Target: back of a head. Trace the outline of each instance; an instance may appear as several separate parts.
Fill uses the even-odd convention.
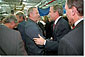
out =
[[[1,15],[0,17],[0,21],[2,21],[5,17],[6,16]]]
[[[14,14],[14,10],[11,10],[11,14]]]
[[[63,14],[63,9],[62,5],[58,4],[60,5],[56,4],[58,5],[53,5],[53,10],[55,11],[53,12],[58,11],[59,15],[62,16]]]
[[[9,23],[11,23],[13,20],[16,24],[17,20],[16,17],[13,15],[8,15],[8,16],[4,18],[3,22],[4,24]]]
[[[79,14],[77,15],[82,16],[84,15],[83,11],[84,12],[83,10],[84,2],[83,0],[67,0],[67,4],[69,9],[73,7],[73,6],[76,7],[77,10]]]

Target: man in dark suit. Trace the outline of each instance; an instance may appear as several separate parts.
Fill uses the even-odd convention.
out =
[[[19,24],[17,26],[18,31],[21,33],[22,39],[24,42],[25,44],[26,39],[25,41],[26,36],[25,31],[25,27],[26,23],[24,13],[22,11],[18,11],[16,14],[17,19]]]
[[[55,55],[56,55],[58,50],[55,46],[56,45],[57,45],[58,48],[58,44],[60,40],[63,36],[69,32],[71,28],[70,27],[68,22],[64,19],[63,20],[62,14],[63,16],[63,9],[61,5],[55,5],[51,7],[50,8],[50,14],[49,12],[50,18],[51,20],[55,20],[53,28],[53,41],[44,40],[37,38],[34,39],[34,40],[36,44],[45,45],[45,49],[49,51],[52,51],[52,54]],[[57,43],[57,44],[55,44],[55,40]],[[40,42],[41,43],[38,42],[39,40]],[[41,38],[42,38],[42,37],[41,36]]]
[[[68,22],[62,17],[63,13],[63,9],[61,5],[54,5],[54,6],[50,8],[50,14],[49,12],[50,18],[50,19],[55,20],[53,27],[53,40],[55,41],[59,41],[63,36],[69,32],[71,28],[70,27]]]
[[[4,20],[4,25],[0,25],[0,55],[26,55],[27,54],[24,48],[24,46],[23,42],[21,38],[21,36],[19,32],[12,29],[15,27],[16,23],[17,20],[16,20],[15,16],[11,15],[7,16]]]
[[[33,40],[34,37],[38,37],[38,33],[39,34],[43,37],[43,35],[42,31],[38,25],[37,26],[37,21],[39,21],[40,17],[40,16],[36,7],[33,7],[29,8],[28,12],[28,16],[29,18],[26,24],[25,28],[25,32],[28,37],[27,39],[26,37],[26,43],[27,53],[30,55],[39,55],[43,54],[43,46],[36,45],[34,41]]]
[[[75,28],[61,39],[59,44],[58,53],[60,55],[83,55],[84,53],[84,48],[83,50],[84,45],[83,47],[84,42],[83,33],[83,22],[84,18],[83,15],[84,17],[83,8],[84,4],[83,0],[67,0],[66,3],[65,7],[67,16],[69,20],[69,22],[72,22],[74,24]],[[73,18],[74,22],[71,21]]]

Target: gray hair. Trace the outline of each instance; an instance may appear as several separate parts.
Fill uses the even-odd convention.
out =
[[[35,7],[30,7],[28,10],[28,16],[29,18],[30,14],[33,10],[33,8],[37,8]]]
[[[83,5],[84,7],[84,1],[82,0],[68,0],[66,1],[69,9],[71,9],[73,6],[76,7],[78,12],[80,16],[83,16],[84,14]]]
[[[13,20],[16,24],[17,22],[17,18],[13,15],[8,15],[8,16],[4,18],[3,22],[4,24],[7,23],[11,23]]]

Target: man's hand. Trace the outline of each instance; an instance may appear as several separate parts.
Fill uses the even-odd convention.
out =
[[[44,45],[45,39],[39,35],[38,34],[39,38],[33,38],[36,44],[39,45]]]

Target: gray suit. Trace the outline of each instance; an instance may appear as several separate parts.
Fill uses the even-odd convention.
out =
[[[76,29],[74,29],[61,39],[59,44],[58,53],[60,55],[83,55],[83,43],[84,45],[83,41],[84,43],[83,32],[83,21],[82,21],[74,28]]]
[[[43,38],[43,34],[42,31],[38,25],[33,21],[29,19],[25,27],[25,32],[28,37],[27,39],[26,37],[26,45],[27,53],[30,55],[38,55],[43,54],[43,46],[36,45],[33,39],[33,38],[37,37],[35,38],[38,38],[38,34],[40,34]]]
[[[14,30],[10,29],[3,25],[0,25],[0,55],[26,55],[27,54],[24,48],[24,45],[19,32]]]

